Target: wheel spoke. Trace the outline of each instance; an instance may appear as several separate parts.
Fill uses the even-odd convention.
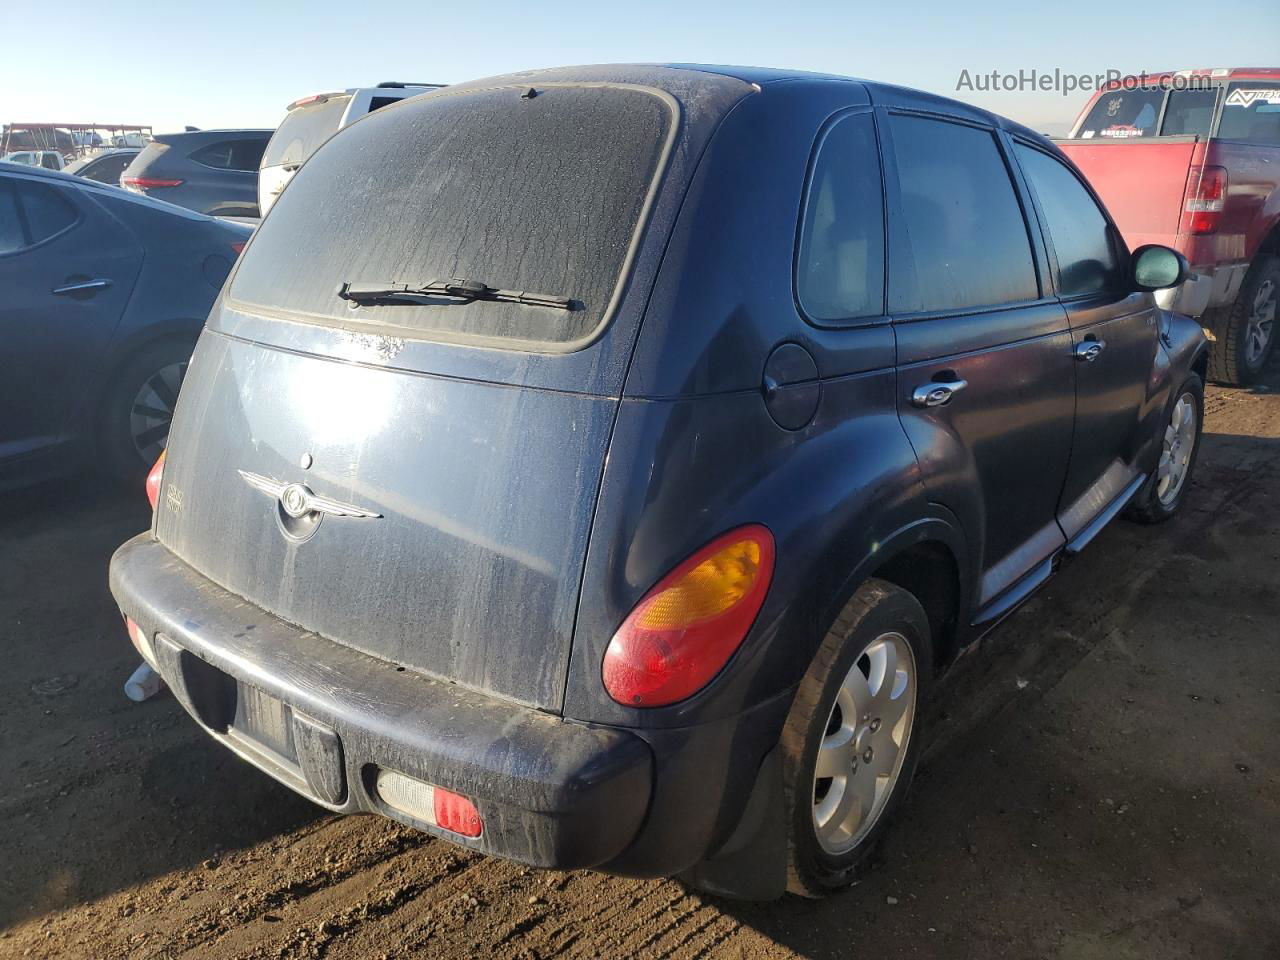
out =
[[[820,779],[837,777],[847,775],[853,767],[853,750],[852,731],[848,731],[848,736],[840,737],[841,734],[846,732],[847,728],[843,728],[834,735],[826,739],[820,744],[815,765],[815,777]]]
[[[845,713],[845,724],[850,725],[855,724],[870,708],[873,698],[867,679],[855,663],[846,678],[838,695],[837,701]]]
[[[871,774],[874,778],[886,777],[893,773],[900,750],[899,745],[893,742],[891,738],[886,737],[876,745],[872,762],[859,768],[858,775]]]
[[[861,766],[846,782],[846,800],[841,803],[841,819],[834,821],[843,825],[851,835],[855,833],[860,825],[872,812],[876,797],[876,779],[865,766]]]

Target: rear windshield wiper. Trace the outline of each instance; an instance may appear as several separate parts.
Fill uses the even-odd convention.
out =
[[[496,288],[476,280],[455,278],[448,280],[433,281],[419,285],[381,282],[343,283],[338,290],[338,296],[355,304],[374,303],[415,303],[427,298],[441,297],[466,302],[481,300],[515,303],[567,310],[576,309],[575,302],[567,297]]]

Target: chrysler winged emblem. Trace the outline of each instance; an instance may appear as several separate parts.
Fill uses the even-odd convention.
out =
[[[277,500],[282,511],[290,517],[297,519],[327,515],[352,518],[380,518],[381,514],[354,505],[316,494],[302,483],[287,483],[243,470],[237,471],[247,484]]]

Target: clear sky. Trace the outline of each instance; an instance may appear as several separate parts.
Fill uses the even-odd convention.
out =
[[[770,0],[657,0],[629,3],[524,0],[438,4],[395,0],[361,3],[319,0],[285,3],[214,0],[118,5],[82,0],[0,0],[0,121],[152,123],[158,132],[189,124],[201,127],[274,127],[290,101],[309,93],[392,80],[451,82],[531,67],[628,61],[737,63],[816,70],[896,82],[966,99],[1048,132],[1060,132],[1075,115],[1086,95],[1035,91],[986,93],[956,89],[963,70],[978,74],[1063,70],[1075,74],[1222,66],[1280,66],[1280,4],[1273,0],[1235,0],[1228,4],[1167,0],[1158,3],[1089,1],[1048,5],[1029,0],[958,3]]]

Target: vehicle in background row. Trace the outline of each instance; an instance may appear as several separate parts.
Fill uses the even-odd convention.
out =
[[[117,148],[100,151],[85,158],[74,162],[67,167],[65,172],[94,181],[118,187],[123,172],[140,152],[141,148]]]
[[[136,193],[153,196],[211,216],[258,217],[258,170],[265,148],[272,135],[272,130],[204,130],[156,135],[125,170],[120,179],[121,186]]]
[[[124,479],[140,476],[164,447],[174,404],[195,341],[219,288],[252,231],[74,176],[0,165],[0,338],[4,343],[4,373],[0,380],[0,489],[15,486],[88,463],[102,464]]]
[[[49,170],[60,171],[64,169],[65,163],[63,156],[55,151],[17,151],[4,155],[1,159],[7,162],[28,166],[38,167]]]
[[[651,876],[678,873],[700,887],[741,896],[818,895],[849,884],[901,802],[925,742],[917,725],[936,670],[1006,616],[1123,510],[1148,523],[1170,518],[1185,499],[1200,434],[1205,339],[1194,320],[1158,309],[1151,291],[1183,281],[1187,261],[1165,246],[1129,251],[1078,172],[1046,139],[1010,121],[945,98],[872,83],[751,68],[619,66],[536,71],[462,84],[373,113],[330,138],[306,163],[257,230],[199,340],[165,460],[149,477],[154,525],[114,555],[110,583],[136,645],[207,732],[252,763],[335,812],[379,812],[473,849],[544,866]]]
[[[1277,304],[1280,299],[1280,68],[1196,70],[1146,76],[1143,87],[1132,77],[1094,95],[1079,116],[1070,138],[1057,143],[1086,175],[1107,205],[1130,246],[1161,242],[1182,252],[1192,265],[1193,276],[1181,289],[1162,296],[1163,305],[1198,318],[1212,341],[1211,379],[1242,385],[1254,382],[1275,346]]]
[[[340,129],[371,112],[406,98],[440,88],[440,84],[385,82],[371,88],[353,88],[338,92],[314,94],[295,101],[288,106],[286,116],[275,132],[262,158],[258,183],[260,215],[265,216],[296,170],[323,142]]]

